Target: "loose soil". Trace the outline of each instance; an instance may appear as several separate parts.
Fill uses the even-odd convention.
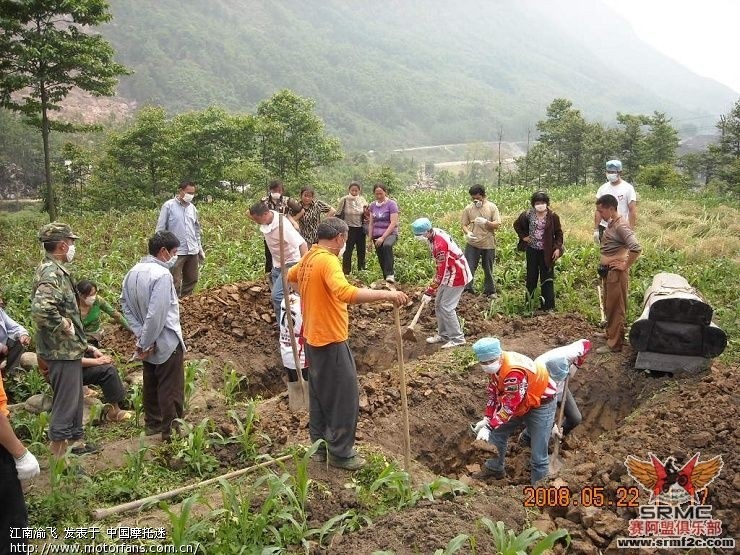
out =
[[[475,522],[484,516],[519,531],[530,523],[547,532],[559,526],[568,529],[574,541],[569,553],[615,552],[615,537],[626,535],[628,519],[635,516],[634,510],[607,508],[596,510],[585,507],[524,509],[522,488],[529,483],[529,449],[518,445],[513,435],[507,456],[507,478],[486,483],[472,478],[488,454],[474,444],[467,426],[480,418],[486,402],[486,376],[472,365],[470,346],[444,351],[423,341],[437,329],[431,309],[427,308],[417,327],[416,340],[403,343],[408,396],[411,443],[411,473],[415,482],[431,481],[437,475],[458,479],[474,487],[470,495],[428,502],[380,517],[358,532],[334,537],[329,547],[315,552],[359,555],[385,549],[400,554],[432,553],[462,532],[475,537],[477,553],[494,553],[491,536]],[[649,451],[664,460],[670,454],[684,461],[700,450],[702,460],[721,454],[725,465],[718,479],[709,487],[707,501],[723,524],[723,536],[738,536],[739,481],[737,366],[718,364],[698,376],[649,375],[632,369],[633,354],[628,348],[622,354],[590,355],[570,386],[583,414],[583,423],[564,441],[561,452],[565,465],[552,484],[569,486],[575,494],[586,486],[602,486],[612,500],[618,485],[635,486],[623,463],[628,454],[647,459]],[[308,443],[307,415],[289,411],[278,350],[277,331],[266,282],[236,283],[183,299],[181,313],[189,359],[210,359],[186,418],[195,423],[208,415],[226,433],[234,431],[222,390],[225,364],[247,378],[239,397],[260,397],[258,431],[271,437],[262,450],[277,455],[287,444]],[[357,362],[361,395],[357,445],[362,452],[381,452],[403,463],[403,428],[393,311],[391,305],[350,306],[350,343]],[[491,304],[487,298],[464,294],[459,309],[469,344],[486,334],[501,337],[504,348],[534,357],[550,349],[581,338],[592,338],[598,329],[578,314],[546,314],[523,318],[485,317]],[[352,474],[311,462],[311,478],[322,486],[310,505],[311,519],[318,525],[358,504],[353,491],[345,488]],[[138,443],[138,433],[129,440],[106,445],[102,454],[85,457],[85,467],[95,470],[120,464],[124,450]],[[111,328],[105,338],[106,347],[125,356],[132,350],[130,336]],[[146,526],[168,523],[156,509],[124,518]],[[415,302],[401,309],[401,323],[411,322],[422,292],[404,288]],[[234,450],[222,449],[219,454],[224,473],[236,463]],[[642,491],[641,502],[647,503],[647,495]],[[459,553],[471,553],[467,546]]]

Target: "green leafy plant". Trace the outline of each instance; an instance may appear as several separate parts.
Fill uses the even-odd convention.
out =
[[[174,447],[176,453],[175,457],[182,460],[185,463],[186,467],[200,476],[213,472],[218,466],[218,462],[215,457],[208,452],[212,444],[211,432],[212,422],[209,418],[203,418],[201,422],[194,426],[182,420],[178,420],[180,427]]]
[[[191,360],[185,362],[185,384],[184,388],[185,392],[185,398],[184,403],[186,410],[190,406],[190,402],[197,387],[197,383],[201,376],[205,374],[206,370],[204,365],[204,361],[196,360]]]
[[[224,395],[228,404],[234,404],[236,401],[236,393],[238,393],[241,387],[242,383],[246,381],[246,376],[239,374],[231,364],[227,363],[224,367],[223,378],[224,381],[223,390]]]
[[[570,543],[570,537],[566,529],[558,529],[546,535],[536,528],[527,528],[518,535],[512,530],[506,528],[502,521],[498,521],[494,524],[490,519],[484,517],[478,521],[492,534],[498,552],[502,555],[518,555],[523,554],[540,555],[546,550],[551,549],[558,540],[564,540],[567,548]]]
[[[434,555],[451,555],[458,552],[467,543],[471,543],[472,552],[475,553],[474,546],[474,540],[468,534],[460,534],[450,540],[444,549],[439,549],[435,550]]]
[[[141,417],[143,413],[143,385],[137,383],[132,386],[131,392],[129,395],[129,401],[134,413],[134,420],[137,427],[141,426]]]
[[[193,507],[200,499],[200,495],[196,494],[185,499],[181,504],[180,511],[178,512],[173,511],[167,503],[163,501],[159,504],[160,509],[164,511],[168,516],[170,523],[170,538],[172,543],[178,550],[186,546],[193,546],[200,548],[199,536],[204,533],[209,523],[205,520],[199,519],[191,519],[191,514]]]

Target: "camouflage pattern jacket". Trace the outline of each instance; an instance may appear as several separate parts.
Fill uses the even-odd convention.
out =
[[[36,270],[34,278],[31,311],[32,318],[36,325],[37,330],[35,338],[37,354],[42,358],[48,360],[80,360],[87,348],[87,341],[83,328],[72,278],[66,268],[51,256],[47,254]],[[71,321],[74,327],[74,333],[68,333],[65,319]]]

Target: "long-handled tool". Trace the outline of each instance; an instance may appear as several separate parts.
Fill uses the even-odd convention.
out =
[[[298,382],[288,382],[287,386],[288,390],[289,408],[295,412],[309,409],[308,392],[308,387],[303,378],[302,371],[295,338],[294,327],[290,302],[290,297],[287,280],[284,251],[284,239],[283,235],[284,215],[279,212],[279,251],[281,267],[281,277],[283,288],[283,295],[285,302],[285,311],[291,346]]]
[[[415,327],[419,319],[421,313],[424,308],[428,302],[427,298],[422,296],[422,301],[414,317],[409,325],[407,326],[403,332],[403,338],[409,340],[416,342],[417,340],[415,332]]]
[[[597,292],[599,303],[600,312],[601,320],[599,324],[601,327],[605,327],[607,325],[607,321],[605,316],[604,303],[603,294],[601,285],[597,285]]]
[[[400,311],[398,306],[394,303],[394,315],[396,331],[397,354],[398,360],[400,388],[402,407],[403,422],[404,442],[404,463],[406,472],[410,472],[410,440],[409,421],[406,379],[404,367],[403,343],[400,320]]]
[[[560,471],[564,463],[559,454],[562,438],[558,438],[549,461],[549,473],[553,475]],[[557,422],[558,428],[562,434],[562,424],[564,416],[565,401],[568,389],[569,377],[571,376],[566,376],[563,388],[563,395],[561,400],[561,404],[558,411]]]

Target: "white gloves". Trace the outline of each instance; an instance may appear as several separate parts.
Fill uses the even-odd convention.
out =
[[[20,480],[27,480],[37,476],[40,472],[39,464],[35,456],[27,449],[26,452],[20,457],[15,459],[15,464],[19,481]]]
[[[600,244],[599,230],[595,230],[593,235],[594,241],[597,246],[601,245]]]
[[[470,425],[473,432],[477,434],[478,432],[488,424],[488,418],[484,418],[478,422],[474,425]]]
[[[430,295],[425,293],[424,295],[423,293],[421,300],[423,304],[427,304],[433,300],[433,297]]]
[[[563,438],[563,429],[559,428],[557,424],[554,424],[551,433],[551,438],[559,440]]]
[[[479,216],[474,219],[474,223],[479,225],[484,226],[488,223],[488,220],[485,218],[481,216]]]
[[[476,439],[482,441],[489,442],[490,438],[491,430],[489,426],[485,425],[479,430],[477,434]]]
[[[466,234],[466,238],[469,240],[475,240],[478,238],[471,232],[467,232]]]

